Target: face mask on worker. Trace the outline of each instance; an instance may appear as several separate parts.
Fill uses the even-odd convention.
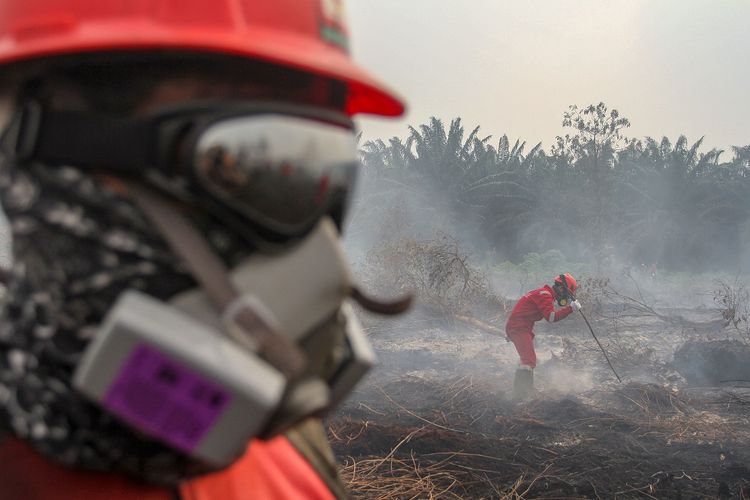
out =
[[[73,164],[105,171],[124,180],[132,197],[182,260],[200,287],[173,298],[168,304],[133,290],[125,292],[113,306],[74,373],[74,387],[130,426],[186,454],[218,467],[236,460],[252,437],[269,437],[305,417],[323,412],[340,402],[374,362],[374,355],[346,300],[351,295],[380,312],[399,312],[407,307],[407,301],[386,305],[367,301],[354,287],[337,235],[356,168],[356,142],[349,118],[328,111],[266,104],[228,103],[198,103],[162,111],[146,118],[111,118],[81,113],[51,112],[31,103],[19,113],[3,139],[3,147],[20,162],[43,161],[48,164]],[[233,270],[226,269],[174,201],[184,202],[227,220],[234,230],[251,232],[254,241],[267,234],[275,235],[273,253],[253,255]]]

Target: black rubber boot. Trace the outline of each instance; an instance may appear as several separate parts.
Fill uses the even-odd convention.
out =
[[[516,401],[521,401],[528,400],[534,394],[533,370],[522,368],[518,368],[515,373],[513,389],[513,399]]]

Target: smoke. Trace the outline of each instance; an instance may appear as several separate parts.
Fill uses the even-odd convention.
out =
[[[409,238],[419,241],[433,240],[445,236],[456,240],[467,251],[473,262],[485,261],[491,246],[479,230],[475,221],[452,206],[450,197],[440,188],[429,183],[407,184],[390,179],[386,179],[369,169],[363,167],[352,201],[342,240],[352,263],[356,266],[361,265],[372,250],[387,243]]]
[[[537,379],[540,379],[540,385],[546,391],[553,391],[563,395],[578,394],[589,391],[595,387],[594,378],[594,373],[588,370],[577,369],[559,364],[554,364],[550,367],[543,364],[537,371]]]
[[[542,157],[537,164],[520,156],[517,163],[491,178],[470,200],[456,184],[462,176],[447,176],[441,155],[417,161],[382,144],[376,160],[367,158],[344,238],[354,265],[366,283],[370,272],[381,276],[401,273],[398,267],[364,265],[382,247],[407,240],[431,242],[444,236],[455,239],[470,265],[484,276],[493,292],[511,302],[530,290],[549,283],[561,272],[571,272],[581,283],[579,295],[598,335],[624,380],[684,385],[687,378],[674,366],[673,355],[685,342],[715,337],[738,339],[747,328],[728,327],[721,319],[729,310],[717,304],[717,281],[750,283],[744,273],[750,264],[750,195],[741,175],[730,173],[743,165],[739,153],[721,164],[717,152],[700,152],[700,140],[691,145],[682,137],[674,144],[647,140],[610,159],[608,177],[599,187],[609,194],[598,198],[592,193],[598,187],[569,163],[545,170],[560,158]],[[512,345],[453,320],[435,308],[392,321],[384,336],[376,319],[369,330],[391,377],[415,372],[426,378],[470,374],[507,390],[518,360]],[[536,377],[542,390],[565,394],[583,393],[611,380],[604,358],[583,324],[571,319],[553,325],[539,324],[536,330],[540,363]],[[502,330],[508,308],[499,307],[478,317]],[[454,168],[470,173],[472,168],[455,162]],[[488,201],[489,190],[498,188],[495,198]],[[735,306],[736,318],[742,317],[740,304]],[[420,252],[420,245],[403,246]],[[428,171],[434,166],[443,177]],[[469,191],[480,184],[472,180]]]

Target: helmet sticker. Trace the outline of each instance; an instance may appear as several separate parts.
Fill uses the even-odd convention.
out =
[[[345,21],[345,9],[343,0],[321,0],[321,11],[322,15],[321,24],[321,38],[324,40],[337,46],[348,52],[349,48],[349,44]]]

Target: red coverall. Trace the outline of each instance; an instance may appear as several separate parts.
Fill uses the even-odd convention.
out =
[[[566,306],[558,310],[553,309],[556,297],[553,289],[546,285],[544,287],[530,291],[518,300],[506,322],[506,336],[514,345],[520,357],[521,365],[534,368],[537,360],[534,348],[534,336],[533,327],[535,322],[545,319],[549,322],[555,322],[563,319],[573,312],[571,306]]]
[[[333,500],[334,496],[313,468],[285,437],[280,436],[268,441],[254,441],[244,456],[229,468],[219,472],[188,481],[180,486],[178,494],[165,488],[147,485],[118,474],[90,472],[70,469],[46,459],[32,450],[30,446],[16,439],[6,439],[0,446],[0,463],[3,469],[0,479],[0,500],[45,500],[62,498],[79,500],[212,500]]]

